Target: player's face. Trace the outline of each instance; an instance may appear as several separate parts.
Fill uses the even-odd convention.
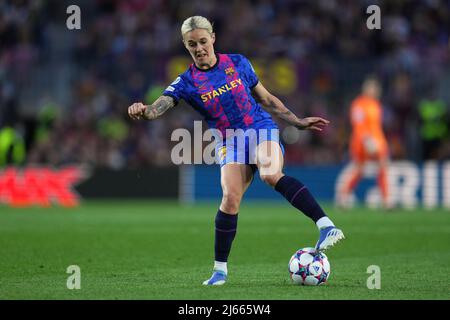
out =
[[[380,84],[376,81],[372,80],[368,81],[367,81],[364,87],[364,90],[366,94],[376,99],[379,99],[381,95],[381,88]]]
[[[195,29],[185,34],[183,39],[185,46],[188,50],[192,57],[196,65],[201,68],[206,68],[210,67],[214,64],[216,60],[214,52],[214,47],[215,37],[214,33],[210,34],[207,30],[203,29]]]

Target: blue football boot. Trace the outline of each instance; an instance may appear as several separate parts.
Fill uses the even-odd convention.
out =
[[[343,232],[339,229],[333,226],[329,226],[331,227],[327,227],[320,229],[320,237],[315,247],[317,251],[323,251],[328,249],[335,245],[338,242],[343,239],[345,239]]]
[[[217,270],[214,270],[212,275],[211,278],[203,282],[203,285],[222,285],[226,282],[227,278],[227,274],[225,272]]]

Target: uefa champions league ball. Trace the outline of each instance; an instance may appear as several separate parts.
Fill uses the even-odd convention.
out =
[[[315,286],[320,285],[326,282],[330,274],[330,264],[326,255],[322,252],[317,252],[314,248],[308,247],[307,248],[299,249],[291,258],[288,265],[288,270],[293,283],[301,285]]]

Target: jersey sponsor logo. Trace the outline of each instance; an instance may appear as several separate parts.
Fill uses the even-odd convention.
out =
[[[203,102],[207,102],[207,101],[219,96],[237,87],[242,84],[242,80],[240,78],[232,81],[214,90],[213,90],[201,95],[201,98]]]
[[[175,88],[171,86],[168,86],[166,89],[166,91],[170,91],[171,92],[175,91]]]

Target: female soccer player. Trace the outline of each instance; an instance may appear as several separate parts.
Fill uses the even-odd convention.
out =
[[[291,203],[295,207],[315,222],[320,231],[320,235],[316,245],[316,250],[327,250],[344,237],[343,232],[335,227],[305,186],[298,179],[283,174],[283,148],[275,135],[267,134],[268,130],[278,129],[271,116],[276,116],[299,129],[320,131],[330,122],[319,117],[311,117],[300,119],[287,109],[281,101],[266,90],[259,80],[247,58],[238,54],[217,54],[214,49],[215,37],[211,24],[205,17],[193,16],[183,22],[181,32],[184,45],[189,52],[194,63],[170,85],[152,105],[145,105],[141,103],[134,103],[127,109],[130,118],[151,120],[156,119],[183,99],[200,113],[206,120],[210,128],[214,128],[223,134],[223,141],[217,145],[216,152],[220,159],[221,173],[222,200],[215,219],[215,261],[211,278],[205,281],[203,285],[223,285],[227,279],[227,261],[236,232],[238,215],[241,200],[257,169],[262,180],[271,186]],[[231,144],[228,138],[226,129],[257,130],[257,143],[250,146],[248,142],[243,146],[228,148]],[[251,163],[250,154],[254,154],[256,160]],[[263,135],[259,129],[266,129]],[[238,156],[245,154],[244,160]]]

